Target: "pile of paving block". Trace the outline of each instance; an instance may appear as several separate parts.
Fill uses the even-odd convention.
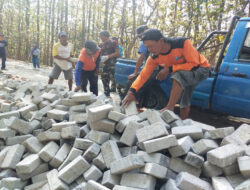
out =
[[[236,129],[232,127],[218,128],[190,120],[182,120],[171,111],[160,112],[155,110],[147,110],[138,114],[135,104],[131,104],[124,110],[102,95],[97,97],[90,93],[79,93],[67,92],[65,88],[55,85],[42,85],[41,83],[16,80],[5,77],[0,86],[0,190],[15,190],[19,189],[32,190],[65,190],[69,189],[80,190],[155,190],[250,190],[250,152],[249,148],[250,136],[250,125],[244,124]]]

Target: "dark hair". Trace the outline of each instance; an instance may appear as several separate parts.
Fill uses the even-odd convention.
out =
[[[139,26],[136,30],[137,36],[141,36],[146,29],[147,31],[148,27],[146,25],[143,25]]]
[[[149,29],[147,30],[142,34],[141,41],[151,40],[156,41],[160,40],[161,38],[165,38],[164,37],[160,31],[161,30],[155,29]]]
[[[110,35],[108,31],[104,30],[105,31],[100,32],[99,36],[104,36],[108,38],[110,37]]]
[[[88,49],[95,53],[98,49],[98,48],[95,42],[91,40],[87,40],[85,43],[85,48],[89,48]]]

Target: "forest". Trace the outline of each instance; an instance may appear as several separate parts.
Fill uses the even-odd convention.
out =
[[[227,30],[231,19],[235,14],[244,17],[249,16],[249,0],[0,0],[0,32],[4,34],[5,38],[8,42],[7,55],[10,58],[26,61],[30,60],[30,51],[33,45],[37,43],[41,52],[41,63],[44,65],[52,65],[53,62],[52,51],[53,44],[58,41],[58,33],[65,30],[69,35],[69,40],[74,46],[75,57],[77,57],[86,40],[90,39],[100,43],[98,34],[103,30],[108,30],[113,37],[118,37],[120,43],[124,50],[124,57],[128,59],[137,59],[137,49],[140,43],[136,35],[136,28],[141,25],[146,25],[150,28],[156,28],[161,30],[165,36],[172,37],[182,36],[191,39],[196,48],[208,34],[215,30]],[[205,53],[212,64],[214,64],[216,55],[224,38],[223,36],[217,36],[207,45]]]

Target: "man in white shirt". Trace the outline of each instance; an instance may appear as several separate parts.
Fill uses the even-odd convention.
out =
[[[74,63],[72,58],[73,54],[73,46],[72,44],[68,42],[68,37],[67,33],[62,31],[62,32],[59,33],[59,38],[60,42],[59,42],[53,46],[53,50],[52,52],[54,60],[54,66],[49,78],[48,84],[53,84],[55,78],[57,80],[61,73],[62,71],[64,74],[65,80],[68,80],[68,84],[70,92],[72,90],[73,78],[73,71],[72,66]]]

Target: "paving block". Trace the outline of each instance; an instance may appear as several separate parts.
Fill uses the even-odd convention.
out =
[[[90,123],[90,128],[97,131],[107,132],[108,133],[113,134],[115,130],[115,125],[117,124],[113,121],[108,119],[101,119],[101,120],[93,122]]]
[[[11,104],[7,103],[1,103],[0,106],[0,112],[7,112],[11,111]]]
[[[65,106],[72,106],[79,105],[79,102],[77,102],[72,99],[67,98],[63,98],[61,101],[61,104]]]
[[[76,93],[72,96],[72,100],[76,102],[79,102],[86,103],[90,101],[93,95],[93,93],[91,92],[86,92],[88,93],[82,92],[84,93]]]
[[[42,161],[41,160],[37,154],[32,154],[30,155],[25,158],[20,162],[16,165],[16,170],[17,172],[27,174],[32,172],[40,165]]]
[[[21,134],[28,134],[32,132],[32,129],[29,123],[30,122],[27,122],[23,120],[16,118],[13,120],[12,121],[12,122],[10,126],[10,128],[15,130]]]
[[[74,142],[73,147],[79,149],[83,150],[87,150],[90,146],[94,144],[94,142],[90,140],[86,139],[78,138],[76,138]]]
[[[82,155],[83,151],[80,150],[75,148],[72,148],[70,151],[70,152],[67,157],[64,161],[60,166],[58,169],[59,171],[67,165],[77,157],[80,155]]]
[[[43,149],[39,152],[39,156],[43,161],[48,162],[54,157],[59,149],[59,146],[54,142],[52,141],[50,142],[42,148]]]
[[[169,179],[167,180],[171,179],[175,180],[177,176],[177,173],[168,168],[167,173],[166,179]]]
[[[36,153],[41,152],[39,151],[43,148],[43,144],[42,144],[39,142],[37,137],[32,136],[32,137],[29,138],[24,141],[23,144],[28,151],[32,153]]]
[[[239,157],[237,158],[240,172],[245,178],[250,178],[250,157],[248,156],[241,156],[243,157]]]
[[[57,152],[56,154],[50,162],[49,164],[55,168],[57,168],[61,165],[68,155],[70,151],[71,147],[66,143],[64,143]]]
[[[80,128],[80,137],[82,138],[86,136],[90,131],[90,129],[88,125],[89,124],[86,124]]]
[[[125,118],[120,120],[116,126],[116,130],[120,133],[122,133],[126,127],[130,122],[130,121],[134,121],[135,122],[141,120],[141,118],[139,116],[135,115],[130,115],[132,116],[128,116]]]
[[[5,139],[9,137],[14,137],[16,133],[16,132],[17,131],[6,128],[3,128],[1,129],[0,130],[0,139]]]
[[[89,180],[87,184],[86,185],[84,190],[108,190],[110,189],[92,180]]]
[[[35,113],[31,120],[36,119],[40,121],[41,121],[44,115],[46,115],[48,111],[52,110],[52,107],[49,105],[41,109]]]
[[[180,190],[177,186],[175,180],[171,179],[169,179],[161,188],[160,190]]]
[[[141,188],[137,188],[129,187],[125,186],[115,185],[113,189],[111,190],[143,190]]]
[[[122,157],[125,157],[131,154],[136,154],[138,149],[138,147],[137,146],[134,146],[130,147],[123,147],[119,148],[119,150],[121,154]]]
[[[111,189],[116,185],[119,185],[120,183],[121,176],[119,175],[115,175],[110,173],[112,172],[109,170],[108,170],[104,172],[101,184]]]
[[[0,119],[4,119],[3,118],[7,119],[13,117],[20,118],[20,114],[18,110],[14,110],[16,111],[4,112],[6,113],[0,113]]]
[[[190,136],[185,136],[187,137],[184,137],[180,139],[178,139],[178,145],[170,148],[168,150],[172,157],[177,157],[182,156],[187,154],[191,148],[191,147],[194,143],[194,142]]]
[[[119,149],[116,142],[112,140],[110,140],[108,141],[103,144],[102,144],[101,148],[101,152],[104,160],[106,164],[107,168],[110,168],[110,164],[113,162],[118,160],[122,158],[121,154],[120,153]]]
[[[118,122],[122,119],[123,119],[127,116],[125,114],[115,111],[110,111],[108,115],[108,119]]]
[[[156,178],[163,179],[165,179],[167,174],[167,168],[163,166],[153,163],[146,163],[144,167],[140,169],[142,170],[139,170],[143,173],[150,175]]]
[[[169,124],[177,120],[180,120],[180,117],[173,112],[169,110],[165,110],[165,111],[161,113],[161,116],[164,121]]]
[[[84,177],[87,181],[91,180],[98,181],[103,175],[102,171],[99,169],[94,165],[93,165],[84,173]]]
[[[11,177],[17,177],[17,175],[15,171],[11,169],[4,169],[6,170],[1,170],[0,175],[0,180],[4,178]]]
[[[143,142],[143,146],[144,146],[147,153],[157,152],[158,151],[170,148],[170,147],[177,146],[178,144],[176,137],[173,135],[167,135],[169,136],[162,137],[155,139],[150,140]]]
[[[51,171],[47,173],[47,178],[50,190],[68,190],[69,188],[65,183],[58,178],[58,171],[55,169],[51,170]]]
[[[4,187],[10,190],[18,189],[22,189],[26,186],[27,182],[28,181],[23,181],[19,178],[13,177],[8,177],[10,178],[5,178],[1,180],[1,187]]]
[[[227,127],[223,128],[220,128],[213,130],[208,131],[209,134],[211,139],[221,139],[227,136],[232,134],[234,131],[235,130],[234,127]]]
[[[71,183],[86,171],[87,171],[90,166],[88,162],[81,156],[79,156],[76,158],[61,170],[60,170],[58,175],[60,179],[69,184]]]
[[[201,168],[204,162],[204,158],[203,157],[196,154],[192,152],[188,152],[188,153],[185,158],[184,162],[186,162],[186,163],[191,165],[197,168]]]
[[[97,157],[93,159],[93,164],[97,166],[100,170],[105,170],[103,169],[107,168],[106,164],[101,153],[97,156]]]
[[[125,113],[127,116],[134,115],[138,114],[138,113],[135,101],[132,101],[132,103],[131,101],[127,107],[125,107]]]
[[[86,112],[86,108],[85,110],[86,106],[85,104],[82,104],[80,105],[71,106],[69,110],[71,112]]]
[[[236,162],[232,164],[223,168],[222,169],[225,176],[234,175],[240,173],[238,162]]]
[[[203,155],[207,153],[207,152],[211,150],[219,147],[216,141],[208,139],[202,139],[198,141],[192,145],[192,149],[194,153],[201,155]]]
[[[51,110],[47,112],[47,116],[48,118],[53,119],[59,121],[68,120],[69,116],[68,112],[60,110],[54,109],[52,110]]]
[[[228,181],[231,185],[234,189],[235,188],[246,180],[241,174],[236,174],[234,175],[226,176],[226,177]]]
[[[168,135],[168,133],[166,127],[160,122],[156,122],[149,126],[146,126],[140,129],[136,132],[136,136],[138,140],[138,142],[142,142],[153,139],[159,137]]]
[[[169,167],[167,167],[175,172],[179,173],[183,171],[186,172],[188,172],[193,175],[199,177],[201,173],[201,169],[196,168],[190,165],[185,163],[182,159],[178,158],[170,158]]]
[[[103,105],[91,108],[88,111],[88,121],[90,122],[94,122],[99,120],[108,118],[108,115],[110,111],[114,109],[114,107],[110,104],[107,104]]]
[[[202,169],[202,175],[206,177],[213,177],[221,175],[223,172],[223,170],[219,167],[212,164],[207,161],[205,162],[204,163]]]
[[[181,189],[182,190],[189,190],[193,189],[198,190],[211,190],[213,189],[211,185],[207,182],[195,176],[190,174],[187,172],[182,172],[177,176],[176,181],[177,187]]]
[[[197,140],[202,139],[203,137],[203,133],[201,128],[197,126],[193,125],[189,125],[185,126],[173,127],[171,130],[173,135],[174,135],[178,138],[180,138],[186,136],[190,136],[192,139]]]
[[[221,147],[217,148],[213,150],[210,150],[207,154],[207,160],[211,163],[217,166],[221,167],[225,167],[230,165],[237,161],[237,157],[238,157],[243,155],[245,151],[244,150],[242,147],[234,144],[228,144]]]
[[[55,141],[57,141],[61,139],[61,134],[60,132],[56,132],[48,130],[47,131],[41,132],[37,137],[40,142]]]
[[[35,104],[32,104],[25,106],[21,108],[18,110],[22,118],[23,117],[29,112],[38,110],[37,109],[37,106]]]
[[[120,185],[125,186],[131,187],[144,189],[147,190],[151,190],[155,189],[156,181],[157,180],[153,177],[149,175],[136,173],[124,173],[121,178],[121,180]]]
[[[143,167],[145,165],[144,162],[143,157],[135,154],[132,154],[128,156],[120,159],[118,160],[113,161],[110,165],[111,173],[114,174],[121,174],[125,172],[133,170],[139,168]]]
[[[250,179],[248,179],[246,180],[240,184],[236,187],[235,186],[235,190],[246,190],[250,189]]]
[[[67,127],[62,129],[61,133],[61,137],[64,139],[74,139],[80,137],[80,127],[76,126],[70,126],[72,127]]]
[[[50,93],[45,93],[47,92],[43,93],[41,97],[45,99],[46,100],[51,101],[49,102],[53,102],[59,98],[60,97],[56,94]]]
[[[148,163],[155,163],[163,166],[168,167],[169,163],[169,158],[163,154],[161,153],[151,153],[149,154],[143,151],[138,151],[137,154],[142,156],[145,162]]]
[[[79,124],[83,124],[87,122],[88,114],[85,113],[71,112],[69,116],[69,121],[74,121]]]
[[[50,171],[45,171],[47,172],[44,172],[40,174],[36,175],[31,178],[32,179],[32,183],[36,183],[44,181],[47,181],[47,175],[49,172]]]
[[[109,140],[110,136],[110,134],[108,133],[99,131],[91,130],[88,135],[88,139],[93,141],[97,143],[98,144],[102,144],[108,140]]]
[[[97,157],[101,149],[100,145],[99,145],[95,143],[92,145],[84,152],[83,157],[85,159],[89,162],[90,162],[96,157]]]
[[[61,132],[63,128],[69,127],[73,127],[78,126],[76,122],[74,121],[66,121],[68,122],[62,121],[64,122],[56,123],[52,124],[52,131]]]
[[[228,181],[225,177],[212,177],[212,183],[214,190],[234,190],[230,183]]]
[[[24,190],[33,190],[40,189],[48,182],[46,181],[41,181],[43,182],[34,183],[30,185],[26,186],[25,186]]]
[[[171,128],[180,126],[184,126],[185,125],[183,121],[179,119],[180,120],[177,120],[171,123],[170,126]]]
[[[1,168],[6,169],[15,169],[17,164],[21,159],[24,153],[25,149],[26,148],[22,145],[19,144],[15,145],[14,145],[9,148],[7,153],[6,154],[4,160],[2,162]]]

